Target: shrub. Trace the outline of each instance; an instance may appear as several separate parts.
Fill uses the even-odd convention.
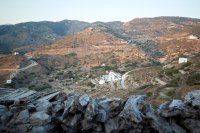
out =
[[[188,63],[184,63],[181,68],[182,68],[182,69],[191,65],[193,63],[190,62],[186,62]]]
[[[116,59],[112,59],[111,62],[111,64],[117,64],[117,60]]]
[[[72,53],[67,54],[67,57],[74,57],[78,55],[74,52],[70,52]]]
[[[148,96],[146,97],[151,97],[152,96],[152,92],[148,92],[146,95]]]
[[[167,69],[165,72],[166,75],[169,76],[173,76],[174,74],[178,74],[179,73],[178,69]]]
[[[176,95],[175,90],[171,90],[167,92],[166,95],[170,97],[174,97]]]
[[[200,84],[200,73],[193,73],[192,75],[188,76],[188,78],[186,82],[187,85],[195,85]]]
[[[88,82],[87,85],[87,86],[91,86],[89,87],[93,88],[96,86],[91,82]]]
[[[52,87],[50,85],[46,83],[41,83],[43,84],[35,85],[30,86],[30,89],[37,91],[41,91]]]
[[[177,78],[172,80],[165,86],[168,87],[178,87],[179,86],[179,82],[180,78],[179,77]]]

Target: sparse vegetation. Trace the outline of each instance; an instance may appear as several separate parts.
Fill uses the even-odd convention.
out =
[[[174,74],[178,74],[179,73],[178,69],[171,68],[173,69],[167,69],[165,70],[165,74],[168,76],[173,76]]]
[[[168,82],[166,86],[169,87],[178,87],[179,85],[179,83],[180,77],[176,77],[178,78],[172,79],[169,83]]]
[[[46,89],[50,89],[52,87],[47,83],[40,83],[42,84],[32,85],[28,87],[31,89],[37,91],[42,91]]]
[[[192,75],[188,76],[188,78],[186,82],[188,85],[200,85],[200,73],[193,73]]]
[[[76,57],[78,55],[74,52],[72,52],[66,55],[66,56],[70,58],[71,57]]]

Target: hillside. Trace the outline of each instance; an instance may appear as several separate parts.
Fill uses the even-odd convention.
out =
[[[80,64],[83,66],[90,67],[99,66],[102,64],[120,64],[125,62],[129,60],[136,61],[136,60],[141,61],[145,61],[146,59],[145,54],[141,49],[134,46],[129,45],[128,42],[127,42],[122,39],[118,38],[107,32],[107,28],[98,26],[96,27],[91,27],[83,31],[77,33],[73,35],[60,40],[49,46],[39,48],[34,51],[30,52],[30,54],[35,56],[36,57],[39,55],[60,55],[71,56],[75,56],[80,60]]]
[[[160,60],[160,58],[164,58],[168,59],[177,57],[184,54],[198,53],[199,51],[199,41],[198,41],[200,29],[199,27],[200,25],[200,20],[198,19],[187,18],[181,17],[158,17],[154,18],[137,18],[123,24],[122,28],[124,32],[124,37],[125,37],[129,40],[130,44],[136,44],[145,51],[145,53],[154,59]],[[195,36],[197,39],[189,39],[190,36]],[[197,49],[194,48],[196,47]]]
[[[49,44],[60,38],[64,36],[73,34],[84,29],[85,28],[89,26],[89,23],[84,22],[80,21],[68,20],[62,20],[64,21],[56,22],[43,21],[41,22],[33,22],[21,23],[14,25],[4,25],[0,26],[0,52],[9,52],[16,48],[25,47],[25,46],[29,47],[32,46],[32,47],[36,45]]]
[[[154,18],[137,18],[127,22],[122,22],[116,21],[104,23],[105,22],[98,22],[90,23],[79,21],[64,20],[59,22],[50,22],[46,21],[40,22],[32,22],[24,23],[13,25],[4,25],[0,26],[0,51],[6,52],[11,51],[14,49],[20,51],[29,50],[27,51],[33,50],[35,46],[41,46],[45,44],[54,44],[59,42],[59,40],[68,36],[84,30],[89,27],[105,27],[104,32],[115,37],[115,38],[120,39],[128,44],[133,45],[137,45],[137,47],[143,50],[148,58],[153,61],[157,62],[161,60],[166,60],[177,57],[183,54],[199,53],[199,49],[195,49],[195,47],[199,47],[199,43],[198,38],[200,37],[200,21],[199,19],[180,17],[156,17]],[[195,36],[197,39],[187,39],[191,36]]]
[[[19,72],[12,80],[12,84],[6,84],[5,82],[13,72],[9,71],[2,71],[1,76],[2,77],[1,87],[12,88],[27,88],[38,91],[42,91],[48,89],[63,89],[67,92],[78,92],[82,94],[87,94],[93,96],[99,96],[106,95],[110,97],[115,96],[126,98],[131,95],[140,94],[146,94],[149,101],[156,105],[173,98],[182,98],[188,91],[198,89],[199,85],[199,64],[200,42],[199,38],[200,28],[199,19],[176,17],[160,17],[156,18],[150,18],[134,19],[131,21],[125,23],[117,22],[111,22],[105,23],[101,22],[97,22],[90,24],[82,30],[70,35],[64,36],[55,41],[49,45],[37,47],[27,53],[33,56],[32,60],[38,64],[28,69]],[[100,79],[110,72],[115,72],[121,76],[121,80],[113,83],[107,82],[104,84],[100,84]],[[2,68],[16,67],[16,63],[14,59],[5,55],[1,58],[2,64]],[[178,57],[184,57],[188,58],[188,63],[178,64]],[[25,62],[21,61],[20,64],[26,64]]]

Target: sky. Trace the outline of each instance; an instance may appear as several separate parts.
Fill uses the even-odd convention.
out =
[[[126,22],[131,20],[135,18],[152,17],[165,16],[178,16],[196,18],[200,18],[200,0],[0,0],[0,24],[14,24],[23,22],[34,21],[60,21],[66,19],[73,20],[77,20],[89,22],[101,21],[105,22],[112,21],[119,21]]]

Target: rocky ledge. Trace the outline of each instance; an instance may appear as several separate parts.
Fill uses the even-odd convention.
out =
[[[151,132],[170,133],[185,133],[189,132],[198,133],[200,130],[200,89],[187,94],[184,100],[174,100],[166,102],[160,105],[158,109],[153,109],[151,105],[145,100],[145,96],[141,95],[137,96],[132,96],[125,100],[118,98],[95,97],[91,97],[87,95],[81,95],[73,93],[69,94],[62,92],[60,92],[50,99],[40,100],[36,102],[22,103],[17,100],[11,105],[0,104],[0,132],[23,133],[27,132],[36,133],[60,133],[64,132],[69,133],[84,132],[103,133],[101,132],[112,133],[116,132],[124,133],[138,133],[143,132],[147,133]]]

